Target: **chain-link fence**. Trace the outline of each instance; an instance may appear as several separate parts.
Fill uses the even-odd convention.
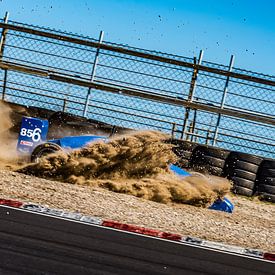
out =
[[[275,158],[275,77],[234,68],[233,57],[229,66],[203,61],[201,53],[199,58],[190,58],[130,47],[128,45],[116,44],[104,41],[102,32],[98,40],[75,34],[10,21],[6,18],[0,21],[2,31],[0,46],[0,96],[4,100],[21,104],[41,107],[57,111],[62,110],[104,122],[128,128],[143,129],[155,129],[167,132],[174,130],[175,136],[196,142],[210,144],[226,148]]]

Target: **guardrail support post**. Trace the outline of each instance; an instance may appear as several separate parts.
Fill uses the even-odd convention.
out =
[[[63,107],[62,111],[65,112],[66,112],[67,106],[67,102],[68,104],[66,97],[63,102]]]
[[[194,134],[196,126],[197,111],[197,109],[194,109],[193,125],[191,139],[192,143],[193,141],[194,137],[193,133]]]
[[[197,129],[195,132],[195,135],[193,135],[194,137],[194,142],[197,143],[198,143],[198,138],[199,132]],[[193,143],[193,140],[192,141]]]
[[[8,29],[3,28],[0,40],[0,59],[2,59],[4,52],[4,48],[6,37],[6,36]],[[8,23],[9,13],[7,12],[5,13],[4,22],[5,24]]]
[[[203,50],[201,50],[199,56],[198,63],[195,56],[194,59],[194,70],[193,72],[189,90],[188,101],[192,102],[194,97],[196,86],[196,82],[198,74],[198,69],[196,65],[201,65],[202,60],[203,56]],[[182,129],[181,138],[182,140],[185,133],[187,128],[187,124],[190,112],[191,109],[188,106],[186,109],[183,126]]]
[[[206,139],[205,144],[208,145],[210,140],[210,130],[208,130],[206,134]]]
[[[176,123],[172,123],[172,129],[171,134],[171,138],[174,139],[176,130]]]
[[[90,80],[92,81],[93,83],[96,72],[97,65],[99,57],[99,54],[100,46],[99,46],[96,51],[95,57]],[[85,103],[83,114],[84,118],[85,117],[87,116],[87,112],[89,104],[91,93],[91,88],[89,88],[87,94],[86,98]],[[101,44],[103,40],[104,35],[104,31],[101,31],[99,37],[99,43]]]
[[[0,60],[1,62],[4,52],[4,48],[5,44],[6,36],[8,30],[4,28],[3,29],[1,34],[0,43]],[[2,99],[4,102],[5,98],[6,89],[7,75],[7,68],[4,72],[3,86],[2,95]],[[10,13],[6,12],[4,18],[4,23],[8,23],[9,14]]]
[[[228,76],[227,76],[222,98],[220,108],[223,109],[224,107],[227,94],[229,82],[230,77]],[[221,114],[219,112],[217,122],[215,129],[213,140],[213,146],[215,146],[217,142],[219,127],[221,118]],[[231,55],[228,71],[231,72],[233,68],[234,64],[235,56],[233,55]]]
[[[7,79],[7,75],[8,71],[6,68],[4,71],[3,89],[2,92],[2,99],[4,102],[5,99],[6,89]]]

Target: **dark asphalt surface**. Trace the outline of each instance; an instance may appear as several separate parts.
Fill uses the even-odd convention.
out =
[[[254,258],[225,253],[193,246],[124,232],[102,227],[75,222],[7,207],[0,206],[0,274],[110,274],[235,274],[273,274],[275,267],[273,263]]]

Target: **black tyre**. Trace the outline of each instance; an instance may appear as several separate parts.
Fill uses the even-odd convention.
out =
[[[210,174],[218,176],[222,176],[225,163],[225,159],[226,159],[230,152],[226,150],[214,147],[211,147],[199,145],[194,150],[191,159],[190,166],[196,171],[208,172]]]
[[[80,122],[85,121],[85,118],[79,116],[64,112],[60,111],[54,113],[49,117],[49,121],[50,125],[53,124],[58,123],[56,124],[68,123],[66,122],[71,121]]]
[[[223,169],[218,167],[213,166],[205,164],[200,164],[202,165],[197,164],[195,165],[190,166],[193,170],[198,172],[207,173],[211,175],[220,176],[222,175],[223,171]]]
[[[255,184],[255,183],[256,182],[252,181],[238,177],[233,177],[232,180],[235,186],[241,186],[249,189],[254,190]]]
[[[183,149],[179,147],[175,147],[172,149],[173,151],[178,157],[183,158],[190,159],[192,154],[192,151],[188,151]]]
[[[234,172],[236,169],[254,173],[256,174],[259,169],[260,168],[258,168],[261,163],[263,159],[263,158],[254,155],[238,152],[231,152],[226,161],[224,169],[224,173],[223,176],[228,177],[230,180],[235,174]],[[247,179],[251,180],[251,177]]]
[[[259,177],[274,177],[275,179],[275,169],[269,168],[262,168],[259,172]]]
[[[31,162],[35,162],[35,163],[39,162],[39,159],[45,156],[58,151],[62,150],[62,148],[58,145],[54,143],[49,142],[38,145],[35,149],[34,149],[31,155]]]
[[[275,186],[263,184],[264,185],[259,185],[258,188],[259,193],[267,193],[275,195]]]
[[[259,177],[257,180],[259,184],[265,184],[275,186],[275,177]]]
[[[261,157],[245,153],[237,152],[231,152],[228,158],[229,163],[230,162],[233,162],[239,160],[239,161],[243,161],[257,165],[260,165],[263,160]]]
[[[219,159],[224,160],[227,158],[230,153],[230,151],[214,147],[211,147],[199,145],[199,147],[198,145],[194,151],[194,155],[201,156],[207,156]]]
[[[248,188],[247,188],[240,186],[236,185],[234,186],[233,187],[232,192],[236,194],[238,194],[250,197],[254,194],[254,191]]]
[[[208,170],[209,174],[216,176],[222,176],[223,170],[224,169],[217,167],[211,166],[207,168],[209,169]]]
[[[183,154],[183,158],[190,160],[192,155],[192,151],[184,151]]]
[[[232,165],[227,161],[226,160],[223,170],[223,177],[225,177],[231,179],[233,175],[234,170],[234,166]]]
[[[196,161],[197,163],[209,165],[217,167],[222,168],[224,167],[225,161],[220,159],[215,158],[215,157],[208,156],[204,156],[202,157]]]
[[[187,159],[181,159],[175,164],[178,166],[182,168],[188,168],[189,166],[190,161]]]
[[[266,193],[264,193],[260,195],[260,199],[270,202],[271,202],[275,203],[275,195],[270,194]]]
[[[246,171],[239,169],[235,169],[232,174],[233,175],[232,179],[234,176],[237,177],[249,180],[254,182],[256,178],[256,174],[251,172]]]
[[[179,158],[178,162],[175,164],[182,168],[188,168],[190,165],[190,158],[191,160],[193,149],[198,145],[195,143],[182,140],[172,139],[174,140],[168,140],[167,142],[171,143],[175,145],[176,145],[173,149],[173,151]]]
[[[168,142],[173,144],[175,145],[182,150],[187,151],[193,151],[198,145],[199,144],[183,140],[173,139],[174,140],[169,140]]]
[[[269,169],[272,168],[270,169],[275,169],[275,160],[271,159],[266,159],[264,160],[263,160],[260,166],[261,168],[265,168]]]
[[[259,168],[259,166],[254,164],[243,161],[237,160],[235,166],[236,169],[239,169],[254,173],[256,174]]]

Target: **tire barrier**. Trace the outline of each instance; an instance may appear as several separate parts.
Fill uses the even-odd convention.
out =
[[[260,164],[264,159],[261,157],[245,153],[237,152],[231,152],[228,157],[225,164],[223,176],[224,176],[233,181],[233,187],[232,191],[234,193],[250,197],[253,196],[256,190],[256,179]]]
[[[198,145],[193,151],[191,159],[190,167],[195,171],[202,172],[207,172],[212,175],[218,176],[222,176],[224,171],[225,163],[227,158],[230,153],[230,151],[214,147],[208,146]]]
[[[79,132],[83,134],[93,133],[94,132],[99,131],[105,135],[109,135],[113,134],[114,129],[114,125],[109,124],[95,120],[86,118],[76,115],[61,111],[54,112],[54,113],[48,118],[50,127],[49,132],[53,137],[60,137],[63,135],[58,135],[56,136],[56,132],[60,131],[64,136],[64,128],[69,128],[72,133],[79,135]],[[123,127],[115,126],[115,133],[119,134],[132,129],[130,129]]]
[[[190,163],[193,151],[198,145],[197,143],[181,140],[173,140],[169,141],[176,146],[173,148],[173,152],[179,157],[179,161],[175,164],[178,166],[182,168],[188,168],[190,167]]]
[[[183,168],[188,168],[192,170],[217,176],[225,177],[233,182],[233,186],[232,191],[233,193],[250,197],[256,194],[259,194],[261,199],[266,201],[275,202],[275,159],[265,159],[262,157],[240,152],[232,151],[210,146],[204,145],[182,140],[173,139],[168,141],[176,146],[173,149],[174,153],[179,157],[179,161],[175,164]]]
[[[275,203],[275,160],[270,159],[267,159],[263,160],[259,168],[256,181],[257,185],[257,189],[258,193],[263,200],[269,201]]]

